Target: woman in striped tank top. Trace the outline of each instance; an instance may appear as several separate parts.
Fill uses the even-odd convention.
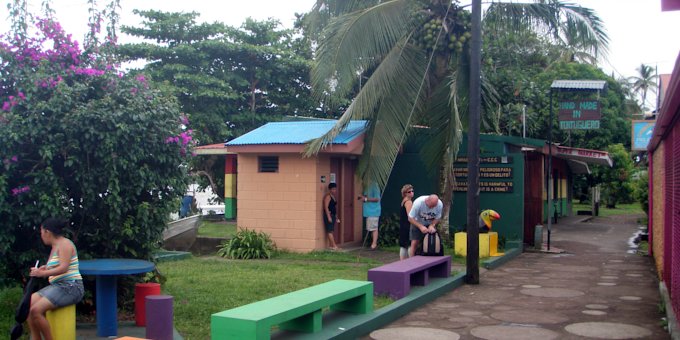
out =
[[[50,326],[45,317],[46,311],[80,302],[83,296],[83,289],[82,278],[79,272],[77,251],[75,245],[67,238],[63,236],[63,229],[69,223],[66,219],[49,218],[42,223],[40,228],[41,238],[44,244],[52,247],[47,264],[36,268],[31,268],[30,276],[37,277],[47,277],[50,285],[31,295],[31,303],[28,321],[32,339],[52,339]]]

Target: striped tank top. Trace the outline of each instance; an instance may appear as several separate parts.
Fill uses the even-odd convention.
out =
[[[75,254],[71,257],[70,262],[68,268],[66,272],[59,275],[54,276],[50,276],[48,279],[49,283],[51,284],[63,281],[69,281],[82,280],[82,277],[79,271],[79,262],[75,245],[71,242],[74,248]],[[51,255],[47,263],[46,267],[49,269],[59,266],[59,260],[58,247]]]

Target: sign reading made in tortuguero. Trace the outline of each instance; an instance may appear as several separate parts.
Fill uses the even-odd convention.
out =
[[[600,103],[596,100],[574,100],[570,101],[559,101],[559,111],[558,115],[559,121],[559,127],[566,130],[573,129],[579,130],[592,129],[599,129],[601,116],[600,109]]]
[[[513,168],[509,166],[480,166],[479,183],[480,192],[513,193]],[[467,158],[461,157],[453,168],[455,180],[454,187],[454,192],[467,192],[467,179],[468,175]],[[509,157],[483,157],[479,159],[481,164],[494,164],[511,163],[512,159]]]

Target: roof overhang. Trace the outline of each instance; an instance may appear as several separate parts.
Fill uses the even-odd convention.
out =
[[[225,143],[217,143],[219,144],[214,144],[199,146],[193,149],[196,155],[218,155],[235,154],[234,152],[230,152],[224,144]]]
[[[567,159],[567,163],[571,170],[573,174],[590,174],[591,172],[589,168],[587,163],[575,160],[573,160]]]
[[[607,85],[606,81],[600,80],[554,80],[551,85],[551,89],[570,91],[602,91],[606,89]]]
[[[572,166],[573,164],[572,170],[577,170],[582,171],[576,173],[589,173],[588,164],[600,165],[605,166],[612,167],[613,163],[607,152],[603,151],[568,147],[553,145],[553,155],[558,158],[564,159]]]

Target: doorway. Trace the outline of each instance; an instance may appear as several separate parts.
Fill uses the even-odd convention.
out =
[[[338,212],[337,212],[340,222],[338,226],[333,233],[337,243],[341,244],[354,241],[354,208],[355,204],[354,176],[356,168],[356,160],[351,160],[346,158],[336,157],[330,158],[330,182],[335,182],[338,186]]]

